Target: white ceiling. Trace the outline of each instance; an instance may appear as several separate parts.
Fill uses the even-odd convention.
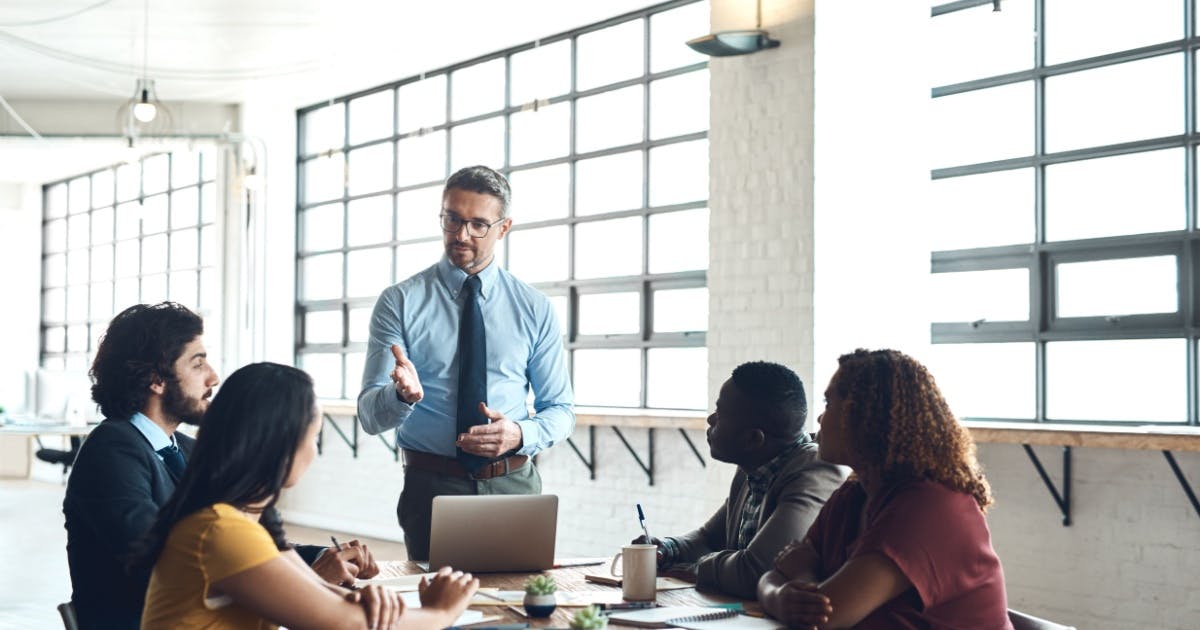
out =
[[[654,0],[387,0],[149,0],[148,75],[155,80],[161,100],[239,103],[279,88],[301,105],[399,79],[554,34],[658,3]],[[142,69],[145,0],[0,0],[0,96],[10,101],[105,99],[129,99]],[[30,140],[0,137],[0,180],[38,182],[61,178],[126,159],[127,155],[120,140]]]
[[[411,0],[149,0],[148,74],[157,80],[160,99],[239,103],[253,82],[281,76],[316,79],[342,77],[348,73],[363,77],[363,87],[394,80],[654,4],[648,0],[450,0],[418,2]],[[8,99],[127,98],[142,67],[144,0],[3,0],[0,4],[0,95]],[[70,14],[93,5],[100,5],[74,16],[43,24],[21,25]]]

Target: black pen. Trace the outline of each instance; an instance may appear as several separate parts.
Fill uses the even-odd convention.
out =
[[[605,603],[597,604],[597,608],[602,611],[606,610],[611,611],[640,609],[651,608],[657,605],[655,601],[635,601],[633,602]]]
[[[342,551],[342,547],[335,537],[331,534],[330,538],[336,553]],[[358,590],[358,586],[352,581],[351,582],[341,585],[350,590]]]

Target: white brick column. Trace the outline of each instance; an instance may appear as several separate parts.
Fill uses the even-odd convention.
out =
[[[787,365],[801,376],[811,399],[817,388],[813,382],[813,269],[814,4],[813,0],[776,0],[762,3],[763,28],[782,43],[780,47],[750,55],[711,59],[710,186],[709,349],[709,391],[712,398],[737,364],[751,360],[769,360]],[[712,0],[713,30],[753,27],[754,4],[734,0]]]

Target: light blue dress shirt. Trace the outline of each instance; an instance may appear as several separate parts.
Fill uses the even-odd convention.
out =
[[[140,431],[150,444],[152,449],[156,451],[156,455],[162,462],[162,456],[157,454],[157,451],[176,443],[174,435],[169,436],[156,424],[146,416],[139,412],[135,412],[130,420],[131,424]]]
[[[462,307],[460,292],[468,275],[443,257],[438,263],[402,282],[384,290],[374,307],[358,409],[359,418],[366,432],[374,435],[395,427],[398,447],[451,457],[455,457],[458,368],[457,344]],[[487,344],[487,405],[520,425],[524,442],[517,453],[531,456],[571,436],[575,421],[573,398],[559,326],[549,299],[493,263],[478,273],[481,281],[480,305],[484,316]],[[389,346],[398,343],[416,367],[425,397],[413,406],[406,403],[396,394],[390,375],[396,364]],[[534,395],[532,417],[527,400],[531,389]]]

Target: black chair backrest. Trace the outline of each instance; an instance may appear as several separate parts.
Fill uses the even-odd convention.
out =
[[[58,604],[57,609],[62,619],[65,630],[78,630],[78,625],[73,604],[69,602]]]
[[[1017,611],[1009,609],[1008,614],[1014,630],[1076,630],[1071,626],[1066,626]]]

